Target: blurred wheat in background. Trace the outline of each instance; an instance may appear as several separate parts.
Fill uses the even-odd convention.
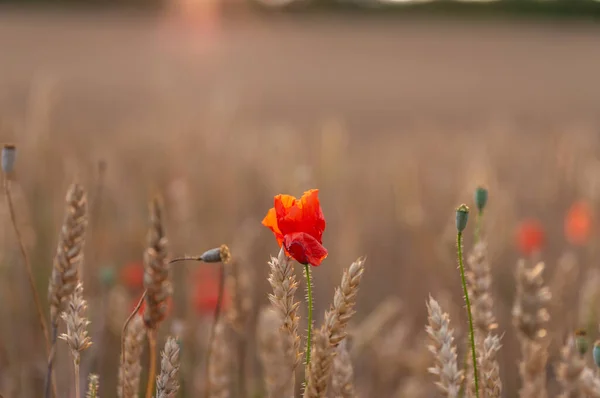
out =
[[[501,20],[374,19],[360,16],[226,19],[216,2],[154,14],[122,14],[103,11],[41,12],[8,10],[0,13],[0,135],[4,192],[0,197],[0,311],[0,394],[4,397],[212,397],[217,398],[365,397],[600,397],[599,358],[600,290],[598,212],[600,201],[600,92],[594,88],[600,63],[599,27],[585,22],[513,22]]]

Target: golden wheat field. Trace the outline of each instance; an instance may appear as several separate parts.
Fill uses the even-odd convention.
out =
[[[600,92],[596,83],[600,62],[600,28],[588,23],[426,19],[376,20],[371,17],[226,17],[208,6],[190,14],[158,15],[0,9],[0,129],[3,193],[0,197],[0,397],[59,397],[362,398],[499,397],[600,397],[600,347],[593,346],[600,334],[600,259],[597,210],[600,203]],[[464,276],[457,261],[457,236],[462,250]]]

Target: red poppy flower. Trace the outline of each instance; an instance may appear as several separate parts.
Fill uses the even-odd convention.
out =
[[[568,210],[565,218],[564,229],[565,236],[569,243],[576,245],[582,245],[586,244],[590,236],[592,227],[592,210],[588,203],[584,201],[579,201],[574,203]]]
[[[322,245],[322,236],[326,225],[319,201],[317,188],[305,192],[300,199],[287,195],[277,195],[274,199],[274,207],[269,210],[262,223],[273,232],[280,246],[284,248],[287,254],[302,264],[310,264],[317,267],[327,256],[327,251]]]
[[[518,249],[525,255],[529,255],[542,249],[545,240],[545,236],[543,228],[537,220],[529,219],[531,220],[525,220],[518,225],[516,238]]]
[[[134,261],[127,264],[120,270],[120,279],[125,286],[130,289],[135,290],[139,290],[143,289],[144,267],[141,262]]]

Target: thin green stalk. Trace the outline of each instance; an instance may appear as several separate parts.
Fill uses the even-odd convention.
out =
[[[312,332],[313,314],[313,306],[312,289],[309,264],[305,264],[305,271],[307,286],[307,292],[308,314],[308,328],[307,332],[306,353],[306,365],[310,365],[311,355]]]
[[[476,354],[473,322],[470,302],[468,294],[467,284],[465,274],[463,261],[462,244],[462,232],[459,231],[457,234],[457,243],[458,259],[462,282],[465,300],[466,304],[469,323],[470,341],[473,366],[473,373],[476,393],[476,397],[479,398],[479,391],[478,376]]]

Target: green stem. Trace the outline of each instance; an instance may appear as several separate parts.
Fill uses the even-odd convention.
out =
[[[478,376],[476,354],[473,322],[470,302],[468,294],[467,284],[465,274],[463,262],[462,243],[462,232],[458,232],[457,237],[457,243],[458,259],[462,282],[465,300],[467,309],[467,313],[469,322],[470,342],[471,346],[471,351],[473,366],[473,372],[475,387],[476,397],[479,398],[479,393]]]
[[[313,307],[312,290],[309,264],[305,264],[305,271],[307,286],[307,291],[308,313],[308,328],[307,332],[306,353],[306,365],[310,365],[311,355],[312,329],[312,315]]]
[[[483,210],[479,210],[477,214],[476,219],[476,223],[474,236],[474,240],[475,244],[479,242],[481,233],[481,228],[483,221]]]

